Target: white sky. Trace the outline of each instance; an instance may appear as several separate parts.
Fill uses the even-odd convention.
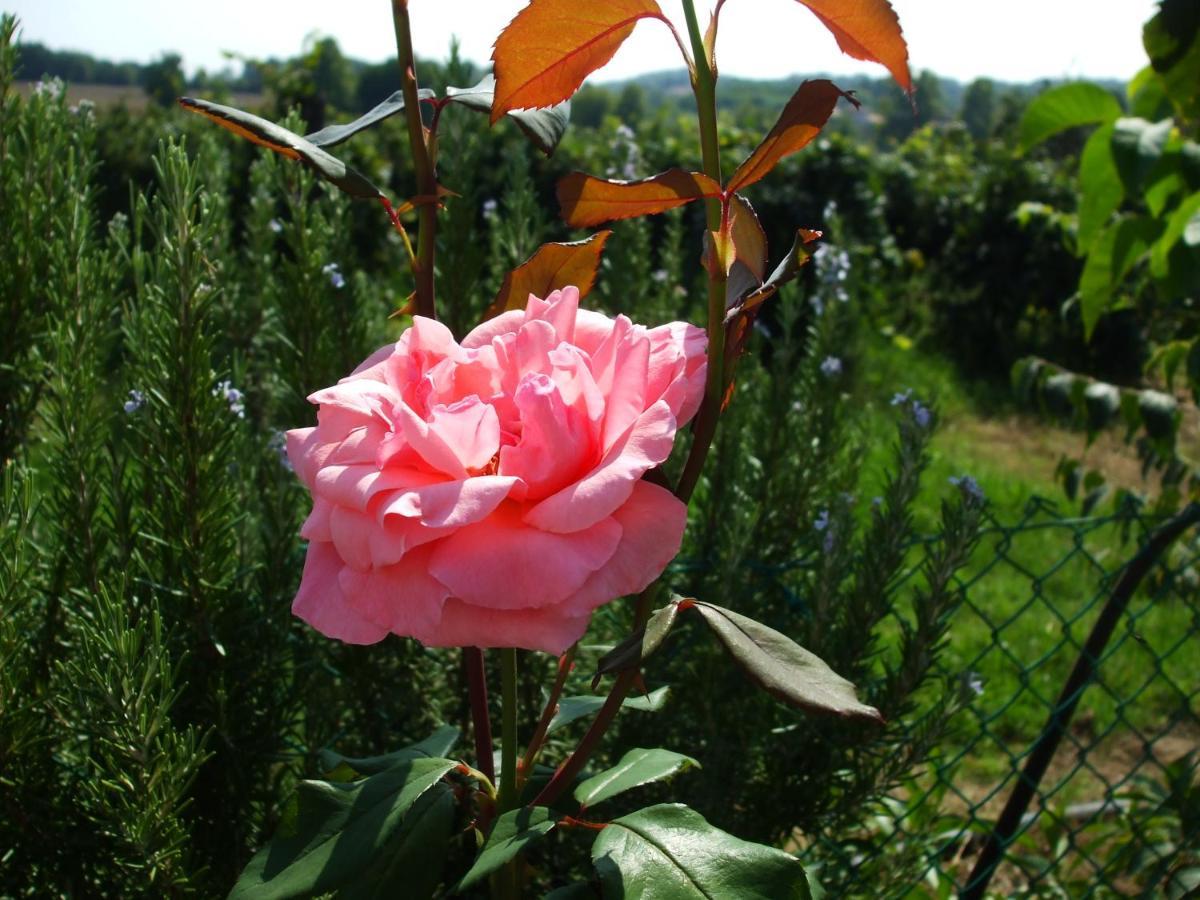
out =
[[[222,50],[253,57],[296,55],[310,32],[334,36],[346,55],[377,62],[395,53],[389,4],[383,0],[208,0],[202,3],[159,0],[0,0],[0,10],[17,13],[23,24],[23,39],[62,49],[82,50],[101,58],[146,62],[165,51],[180,52],[189,71],[201,66],[216,71],[224,66]],[[963,81],[983,76],[1009,81],[1028,81],[1048,77],[1129,79],[1145,63],[1140,26],[1155,12],[1155,0],[892,0],[908,40],[911,66]],[[724,6],[717,55],[722,73],[763,79],[814,72],[886,74],[882,68],[846,58],[811,13],[794,0],[733,0]],[[465,57],[485,63],[495,36],[524,4],[524,0],[410,0],[417,55],[444,59],[452,33],[459,36]],[[675,44],[661,23],[645,20],[608,66],[592,77],[603,80],[681,66]],[[663,8],[683,33],[680,0],[659,0]],[[706,24],[712,0],[698,0],[701,24]]]

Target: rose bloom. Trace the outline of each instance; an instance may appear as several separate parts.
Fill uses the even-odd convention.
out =
[[[318,406],[318,426],[288,432],[287,451],[295,470],[313,494],[313,508],[300,533],[310,544],[293,612],[324,634],[351,643],[375,643],[391,632],[432,646],[520,647],[562,653],[583,635],[595,607],[647,587],[679,551],[687,509],[673,494],[641,477],[669,456],[677,429],[694,415],[703,396],[706,334],[694,326],[678,322],[652,328],[578,308],[579,290],[569,287],[485,322],[458,344],[444,325],[418,316],[397,342],[376,352],[348,377],[308,398]]]

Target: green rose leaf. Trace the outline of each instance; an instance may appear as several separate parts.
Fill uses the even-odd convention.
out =
[[[594,715],[604,704],[606,697],[586,695],[565,698],[560,701],[559,709],[548,726],[547,733],[551,733],[583,717]],[[627,698],[622,704],[622,708],[651,712],[657,712],[663,707],[669,695],[669,686],[663,686],[642,697]]]
[[[318,131],[305,136],[306,140],[319,147],[329,147],[338,145],[364,129],[370,128],[379,122],[404,110],[405,106],[405,99],[402,91],[397,91],[359,118],[347,124],[328,126]],[[418,101],[436,98],[435,92],[429,89],[418,89]]]
[[[353,197],[367,199],[378,199],[383,195],[366,177],[301,136],[265,119],[241,110],[199,99],[183,97],[179,99],[180,106],[205,116],[230,131],[257,144],[289,158],[304,162],[320,176]]]
[[[701,765],[694,759],[682,754],[660,748],[649,749],[635,748],[626,753],[616,765],[588,779],[577,786],[574,792],[575,799],[583,806],[590,806],[621,793],[644,784],[669,778],[677,773]]]
[[[740,900],[807,900],[811,897],[804,868],[794,856],[776,848],[743,841],[710,825],[700,814],[681,804],[661,804],[643,809],[615,820],[601,831],[592,848],[592,859],[601,880],[604,898],[638,898],[642,900],[707,900],[736,897]]]
[[[1111,93],[1096,85],[1085,82],[1076,82],[1049,89],[1035,97],[1026,108],[1019,126],[1019,143],[1021,151],[1025,152],[1063,130],[1082,125],[1112,122],[1122,115],[1120,103]]]
[[[422,758],[445,758],[460,738],[460,732],[454,726],[442,725],[435,732],[425,739],[389,754],[362,758],[347,757],[330,750],[322,750],[319,757],[322,770],[338,782],[380,773],[399,763]]]
[[[565,131],[569,120],[569,100],[550,107],[541,109],[517,109],[508,111],[505,115],[513,119],[530,140],[546,155],[552,154]],[[495,87],[495,76],[489,73],[477,84],[469,88],[446,87],[446,99],[491,116]]]
[[[279,829],[270,842],[253,857],[230,893],[231,900],[268,900],[321,894],[353,883],[385,852],[398,852],[393,842],[404,830],[405,818],[416,802],[458,764],[447,759],[414,759],[352,784],[317,781],[302,781],[291,801]],[[406,833],[425,837],[422,827]]]
[[[883,722],[879,710],[858,701],[853,684],[835,673],[820,658],[806,650],[781,633],[743,615],[703,601],[693,601],[690,607],[700,614],[716,636],[751,679],[780,700],[808,711],[834,714],[844,717]]]
[[[545,806],[512,810],[501,815],[496,821],[474,864],[458,885],[457,890],[461,891],[508,863],[532,843],[548,834],[555,826],[560,816]]]
[[[419,798],[405,817],[400,830],[392,840],[378,855],[375,862],[353,881],[338,892],[338,900],[373,900],[377,898],[402,896],[411,900],[427,900],[436,895],[454,826],[456,813],[454,791],[449,785],[440,782]]]
[[[598,662],[591,686],[595,689],[602,675],[621,671],[639,666],[662,645],[674,624],[678,610],[678,601],[674,600],[667,605],[655,611],[644,625],[602,657]]]

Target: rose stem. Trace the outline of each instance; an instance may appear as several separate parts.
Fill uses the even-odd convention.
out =
[[[558,704],[567,678],[573,666],[577,645],[573,645],[568,651],[559,658],[557,675],[549,696],[533,735],[527,747],[519,768],[518,777],[519,785],[523,785],[528,778],[538,757],[550,723],[558,709]]]
[[[495,780],[493,748],[483,650],[478,647],[466,646],[463,651],[471,709],[476,757],[479,770],[494,784]]]
[[[407,0],[392,0],[393,19],[409,140],[417,181],[417,193],[421,200],[418,209],[419,222],[417,258],[413,266],[416,290],[415,313],[432,318],[436,317],[434,290],[434,264],[437,215],[437,183],[433,160],[425,135],[418,95],[418,85],[411,39]]]
[[[675,494],[687,504],[696,485],[715,432],[725,388],[724,363],[725,327],[724,323],[726,276],[720,267],[709,273],[708,316],[708,364],[705,395],[695,424],[693,443]],[[699,28],[693,0],[682,0],[695,60],[689,62],[696,101],[704,172],[720,184],[722,180],[717,127],[715,94],[716,72],[709,60]],[[637,667],[621,672],[616,678],[602,707],[579,744],[535,799],[533,805],[549,806],[580,773],[619,711],[626,696],[638,679]],[[634,630],[644,625],[649,616],[657,581],[638,596],[635,614]],[[711,232],[722,229],[724,202],[719,198],[709,198],[705,200],[707,227]]]
[[[516,650],[512,648],[501,648],[502,704],[502,765],[500,777],[499,808],[500,814],[516,806],[517,740],[517,667]]]

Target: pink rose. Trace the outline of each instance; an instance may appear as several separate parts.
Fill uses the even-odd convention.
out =
[[[311,542],[293,611],[320,632],[350,643],[374,643],[390,632],[436,646],[520,647],[561,653],[583,635],[595,607],[648,586],[678,552],[686,522],[686,506],[666,490],[641,477],[668,458],[677,429],[695,414],[704,389],[705,334],[694,326],[677,322],[651,329],[578,308],[579,291],[569,287],[481,324],[459,344],[439,322],[418,317],[397,343],[374,353],[350,377],[309,397],[319,407],[316,427],[288,432],[288,453],[297,473],[313,493],[314,506],[300,533]]]

